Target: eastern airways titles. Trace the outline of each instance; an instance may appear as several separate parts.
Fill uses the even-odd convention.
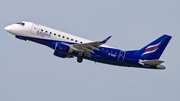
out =
[[[51,35],[46,33],[39,30],[37,31],[37,35],[39,35],[43,37],[45,36],[50,37],[51,37]]]

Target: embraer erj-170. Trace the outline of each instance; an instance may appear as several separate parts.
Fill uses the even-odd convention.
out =
[[[165,66],[161,65],[159,65],[165,61],[158,60],[169,42],[171,38],[172,37],[168,35],[164,35],[160,37],[146,46],[139,50],[134,50],[126,51],[118,49],[117,49],[104,45],[111,37],[112,36],[110,36],[102,41],[95,41],[95,42],[79,37],[70,34],[57,30],[38,24],[24,21],[25,22],[21,22],[14,24],[10,25],[6,27],[5,28],[6,31],[12,34],[17,38],[23,40],[29,40],[40,44],[45,45],[53,49],[54,51],[54,55],[59,57],[62,58],[70,58],[77,57],[77,62],[81,63],[81,62],[85,59],[97,62],[109,64],[118,66],[133,67],[143,68],[150,69],[165,69]]]

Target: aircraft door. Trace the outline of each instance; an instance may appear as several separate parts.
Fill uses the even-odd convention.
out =
[[[125,57],[126,53],[125,51],[120,51],[118,59],[118,61],[123,62]]]
[[[32,27],[30,32],[35,35],[36,33],[37,35],[38,26],[40,25],[36,24],[34,24],[33,22]]]

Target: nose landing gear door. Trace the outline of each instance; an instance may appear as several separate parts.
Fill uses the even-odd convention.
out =
[[[38,24],[34,24],[33,22],[32,27],[30,32],[32,32],[30,33],[34,35],[37,34],[39,24],[38,26]]]

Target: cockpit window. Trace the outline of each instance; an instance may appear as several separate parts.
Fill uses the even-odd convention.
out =
[[[26,23],[18,22],[17,24],[24,26],[25,24]]]

